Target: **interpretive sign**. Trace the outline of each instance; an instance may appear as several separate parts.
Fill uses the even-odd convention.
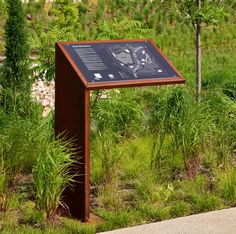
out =
[[[55,110],[55,127],[56,135],[68,139],[74,139],[76,149],[74,153],[76,154],[78,161],[72,170],[77,170],[79,175],[75,178],[75,182],[73,186],[67,188],[63,195],[63,199],[68,208],[68,214],[84,221],[88,221],[89,217],[90,201],[90,177],[89,132],[89,126],[90,90],[97,89],[108,89],[112,88],[157,85],[178,84],[185,83],[184,79],[162,52],[156,46],[152,40],[117,40],[115,41],[99,41],[67,42],[56,44],[56,87]]]
[[[140,41],[132,42],[104,42],[80,44],[64,44],[65,49],[82,73],[88,83],[105,82],[114,82],[128,80],[141,80],[161,78],[180,78],[178,73],[173,68],[156,49],[150,41]]]

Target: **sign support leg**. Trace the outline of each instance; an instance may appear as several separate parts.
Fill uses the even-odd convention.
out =
[[[62,196],[62,200],[67,208],[66,214],[85,222],[89,221],[90,215],[90,169],[89,134],[90,129],[89,125],[90,119],[90,91],[86,90],[84,86],[78,78],[76,73],[75,73],[70,69],[70,65],[65,57],[60,50],[56,49],[56,76],[55,121],[55,135],[64,140],[73,140],[73,152],[76,162],[70,169],[71,173],[76,173],[73,184],[65,189]]]

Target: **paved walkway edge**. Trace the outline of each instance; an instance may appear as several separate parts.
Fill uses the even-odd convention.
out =
[[[227,209],[210,212],[173,219],[159,222],[141,225],[107,232],[103,232],[103,234],[236,234],[236,207]]]

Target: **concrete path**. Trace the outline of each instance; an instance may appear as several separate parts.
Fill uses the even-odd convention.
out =
[[[129,228],[126,228],[113,231],[105,232],[102,234],[236,234],[236,208],[232,208],[223,210],[210,212],[173,219],[160,222],[142,225]]]

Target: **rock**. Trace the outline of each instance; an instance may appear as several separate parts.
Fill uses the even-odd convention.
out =
[[[40,79],[36,81],[35,81],[33,85],[32,86],[32,97],[36,102],[41,104],[43,107],[43,116],[46,117],[54,107],[55,91],[55,81],[47,82]]]
[[[43,99],[42,104],[44,107],[48,107],[50,103],[48,99]]]

